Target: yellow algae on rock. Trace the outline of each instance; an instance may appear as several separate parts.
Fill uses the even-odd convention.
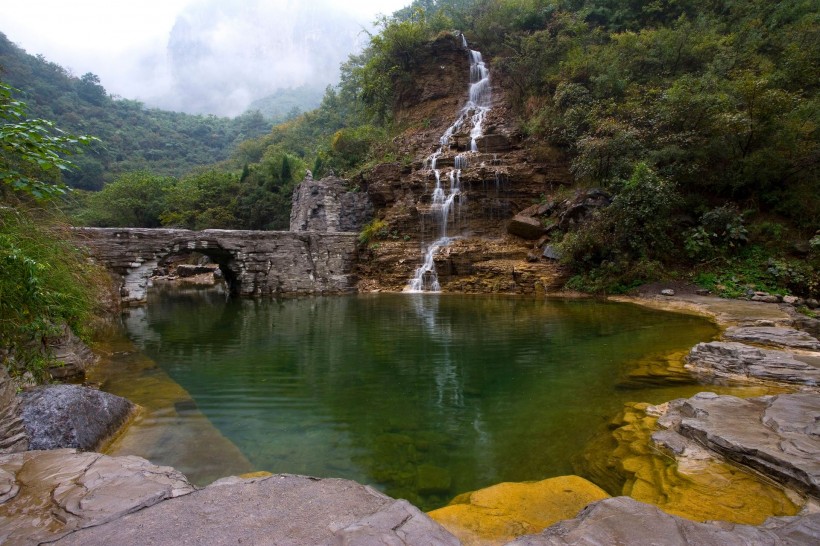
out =
[[[606,441],[601,437],[591,445],[584,462],[586,473],[615,493],[629,496],[639,501],[654,504],[668,513],[696,521],[720,520],[744,524],[758,525],[771,516],[788,516],[796,514],[800,510],[799,499],[783,487],[763,478],[756,473],[726,462],[704,449],[690,448],[681,456],[676,457],[664,451],[651,440],[652,433],[658,430],[657,417],[648,414],[649,404],[632,404],[626,406],[623,413],[613,425],[619,424]]]
[[[486,545],[503,544],[519,536],[536,533],[561,520],[575,517],[587,504],[609,497],[604,491],[592,483],[577,476],[563,476],[535,482],[503,483],[470,493],[459,495],[447,506],[427,514],[442,525],[466,545]]]
[[[237,477],[244,479],[263,478],[273,476],[272,472],[266,471],[255,471],[253,472],[249,472],[241,474]]]

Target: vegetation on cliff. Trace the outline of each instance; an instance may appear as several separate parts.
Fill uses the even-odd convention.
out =
[[[66,325],[81,335],[89,333],[90,320],[97,311],[101,272],[89,263],[73,243],[69,228],[50,204],[56,196],[67,191],[58,173],[73,166],[64,156],[73,152],[79,144],[94,142],[91,138],[63,133],[47,120],[26,118],[26,105],[12,98],[11,89],[0,83],[0,359],[14,374],[31,372],[36,379],[44,379],[45,367],[49,362],[48,340],[60,337]]]

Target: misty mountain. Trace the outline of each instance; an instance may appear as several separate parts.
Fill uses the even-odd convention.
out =
[[[265,119],[277,121],[291,118],[300,113],[309,111],[319,107],[326,89],[318,86],[304,85],[296,88],[279,89],[271,95],[255,100],[247,107],[247,112],[260,112]]]
[[[66,183],[76,188],[95,190],[124,173],[145,170],[159,175],[182,176],[196,167],[227,159],[235,147],[244,140],[268,133],[275,120],[265,118],[258,112],[249,112],[232,119],[167,111],[146,107],[138,101],[112,97],[101,84],[97,76],[91,73],[76,77],[63,67],[40,56],[29,55],[0,32],[0,80],[19,90],[16,96],[27,104],[29,117],[38,117],[53,121],[62,129],[77,134],[88,134],[100,138],[101,142],[72,159],[78,169],[64,173]]]
[[[188,8],[180,14],[170,34],[167,46],[167,57],[170,88],[164,94],[144,100],[153,106],[176,111],[233,116],[245,111],[251,102],[274,94],[277,90],[303,87],[319,91],[337,82],[340,64],[353,52],[359,50],[368,37],[364,30],[366,24],[324,0],[307,3],[293,0],[203,0]]]

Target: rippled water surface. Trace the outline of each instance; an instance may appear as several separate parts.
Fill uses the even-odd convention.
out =
[[[427,509],[442,505],[456,494],[503,481],[522,481],[572,473],[571,457],[629,400],[659,402],[698,390],[666,387],[625,388],[624,373],[637,358],[680,351],[715,335],[716,329],[702,318],[654,311],[630,305],[583,300],[529,300],[517,298],[408,294],[376,295],[272,301],[228,300],[213,292],[182,291],[155,293],[147,307],[130,311],[125,317],[126,332],[142,352],[111,363],[119,379],[106,382],[103,387],[148,405],[148,416],[126,433],[119,451],[144,455],[161,464],[177,464],[196,481],[205,482],[224,474],[251,469],[348,478],[372,485]],[[177,384],[165,398],[157,395],[162,375]]]

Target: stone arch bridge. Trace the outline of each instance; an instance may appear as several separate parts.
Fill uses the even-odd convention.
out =
[[[303,231],[299,232],[252,231],[240,230],[214,230],[194,231],[178,229],[112,228],[76,228],[75,232],[96,260],[108,269],[115,281],[123,304],[130,305],[145,302],[151,275],[162,260],[172,255],[195,252],[209,256],[219,266],[233,293],[242,296],[261,296],[335,294],[356,291],[354,270],[357,258],[356,233]]]

